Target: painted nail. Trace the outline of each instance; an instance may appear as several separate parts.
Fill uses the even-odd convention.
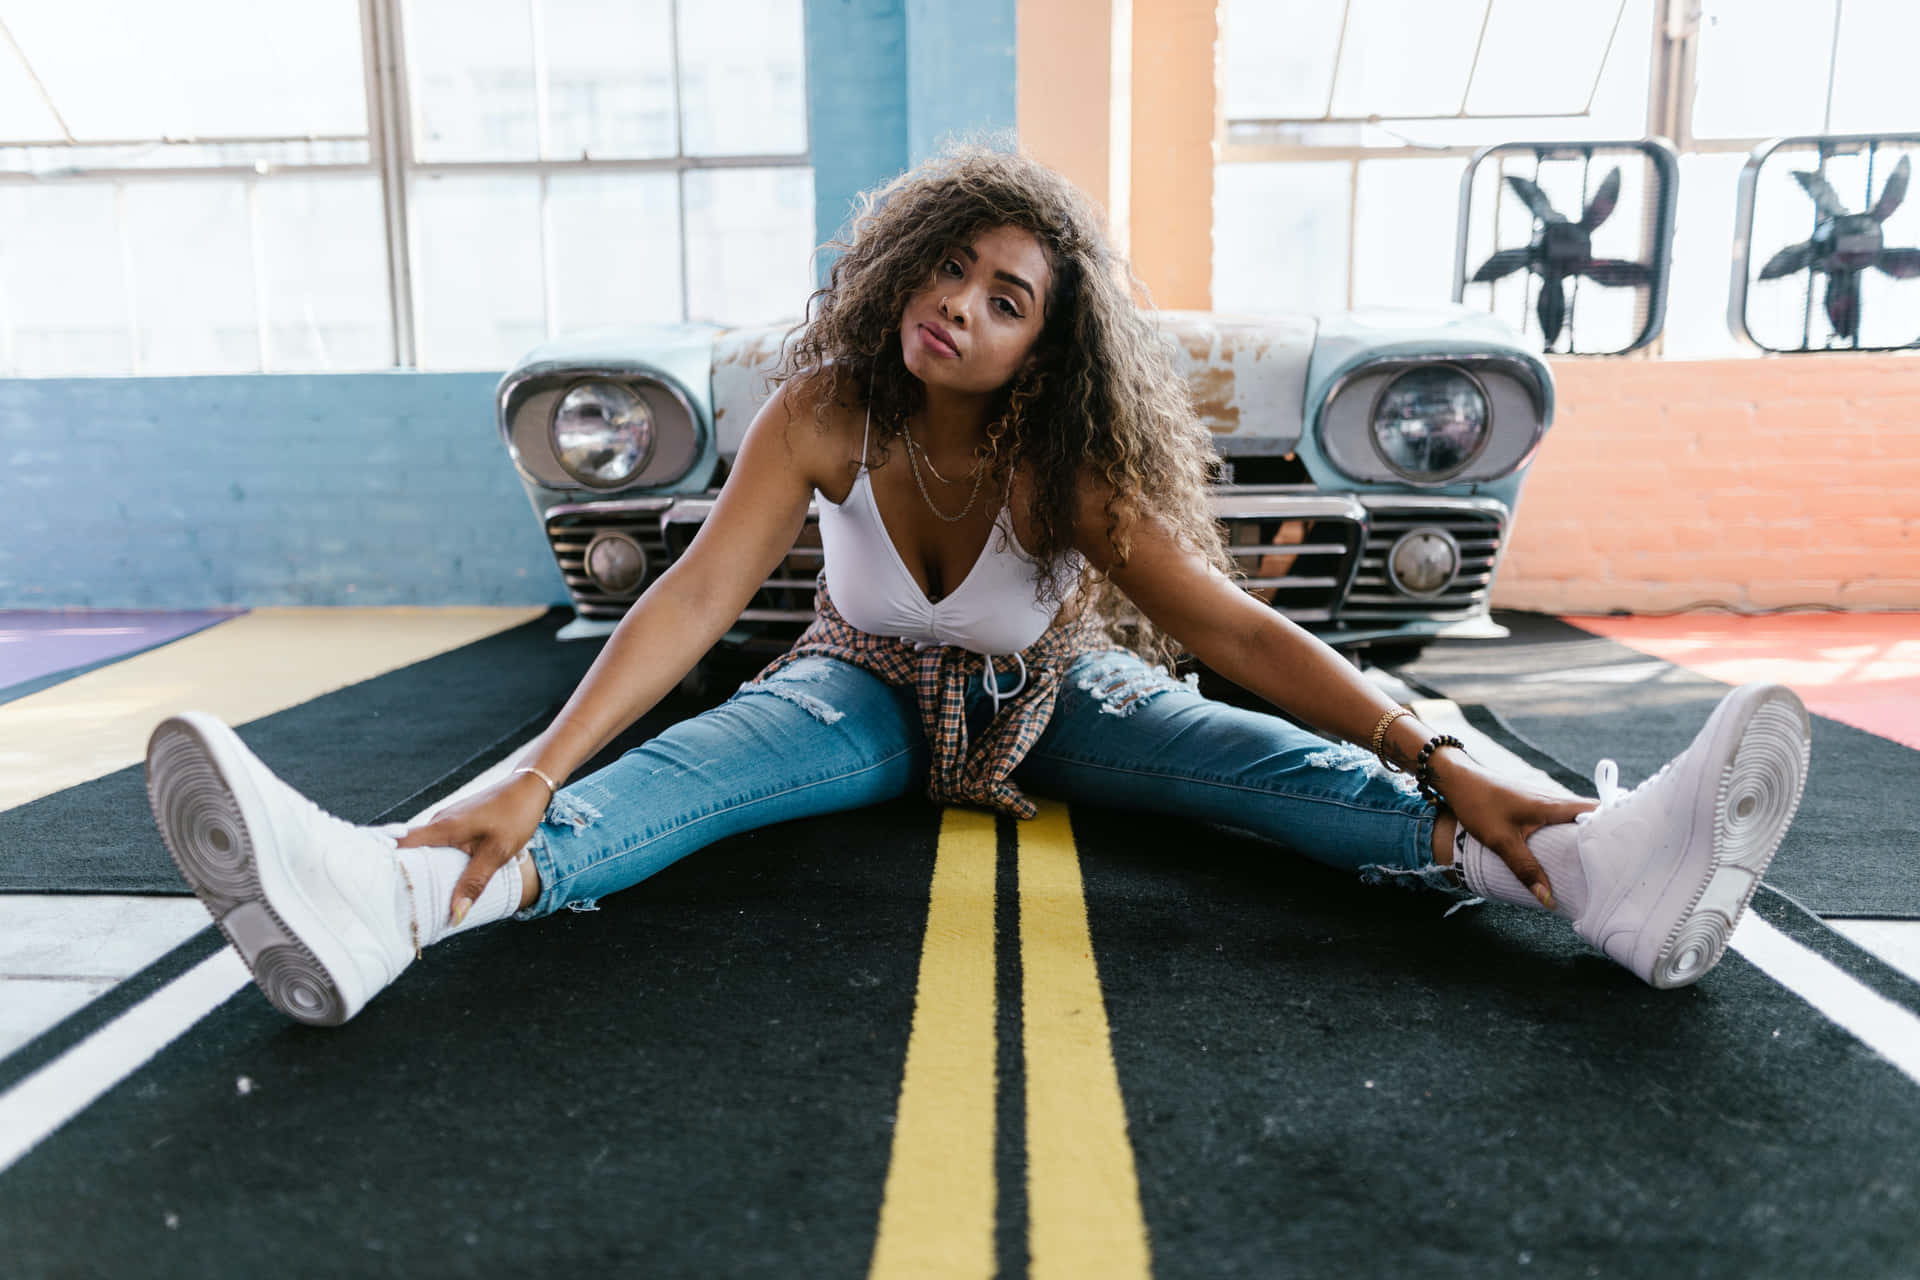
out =
[[[472,903],[466,898],[460,898],[455,901],[450,921],[453,926],[458,926],[463,920]]]
[[[1555,904],[1549,889],[1542,885],[1534,885],[1532,891],[1543,907],[1551,911],[1555,909]]]

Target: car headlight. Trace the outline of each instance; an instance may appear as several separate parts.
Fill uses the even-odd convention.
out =
[[[655,432],[652,414],[644,400],[626,387],[611,382],[584,382],[568,391],[555,409],[551,429],[555,454],[566,472],[582,483],[595,488],[616,488],[630,480],[644,468],[654,448]]]
[[[1463,470],[1483,448],[1489,436],[1490,414],[1487,396],[1476,378],[1454,365],[1431,365],[1411,369],[1390,381],[1376,400],[1371,426],[1375,449],[1390,468],[1411,480],[1432,481]]]

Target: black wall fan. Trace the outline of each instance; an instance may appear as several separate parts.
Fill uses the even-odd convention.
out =
[[[1455,246],[1453,300],[1464,303],[1469,286],[1484,286],[1486,309],[1528,334],[1536,324],[1544,350],[1566,354],[1624,354],[1653,342],[1663,325],[1679,167],[1671,147],[1657,138],[1611,141],[1517,142],[1484,148],[1472,157],[1462,178]],[[1503,210],[1510,211],[1515,199],[1525,210],[1526,244],[1503,230]],[[1579,289],[1582,281],[1622,292],[1611,300]],[[1469,242],[1492,249],[1489,256],[1470,268]],[[1525,289],[1499,283],[1516,277],[1526,282]],[[1506,170],[1523,166],[1532,172],[1526,176]],[[1555,198],[1567,201],[1567,212],[1555,207]],[[1576,328],[1576,314],[1589,318]]]
[[[1899,280],[1920,276],[1920,248],[1885,248],[1882,224],[1903,202],[1910,179],[1910,157],[1903,154],[1870,209],[1860,214],[1849,211],[1820,171],[1794,170],[1793,176],[1817,207],[1816,228],[1808,240],[1780,250],[1761,268],[1757,278],[1763,281],[1781,278],[1803,270],[1826,277],[1824,309],[1834,335],[1858,345],[1860,317],[1860,274],[1873,268]]]

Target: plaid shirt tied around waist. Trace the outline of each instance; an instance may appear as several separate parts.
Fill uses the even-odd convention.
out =
[[[865,669],[893,686],[913,688],[930,748],[929,798],[937,804],[962,804],[1004,812],[1023,819],[1035,816],[1036,806],[1012,782],[1010,776],[1049,722],[1063,677],[1071,663],[1081,655],[1115,647],[1104,627],[1090,615],[1052,624],[1040,638],[1014,656],[1027,677],[1014,693],[997,697],[994,718],[978,740],[969,743],[965,712],[965,684],[971,675],[987,671],[990,659],[956,646],[917,645],[901,638],[876,636],[857,629],[840,614],[831,601],[823,570],[817,581],[814,620],[792,647],[747,683],[759,684],[798,659],[813,656],[833,657]],[[989,673],[986,684],[992,689],[998,678]]]

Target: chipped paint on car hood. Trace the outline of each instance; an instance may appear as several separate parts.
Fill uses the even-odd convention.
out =
[[[1197,311],[1163,311],[1149,315],[1161,333],[1174,341],[1175,363],[1189,383],[1199,418],[1215,433],[1217,446],[1224,455],[1283,454],[1292,451],[1304,430],[1305,387],[1317,329],[1316,319],[1305,315],[1245,316]]]

